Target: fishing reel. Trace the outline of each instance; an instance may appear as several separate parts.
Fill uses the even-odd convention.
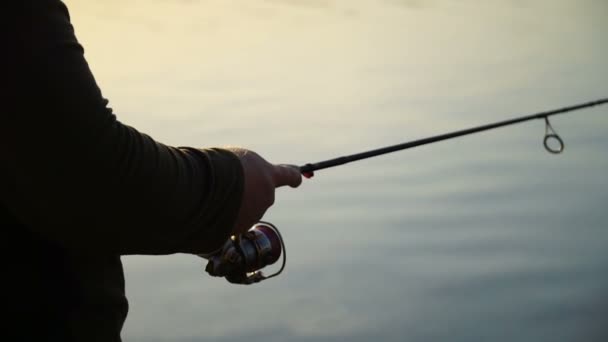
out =
[[[219,250],[210,255],[201,255],[209,261],[205,269],[209,275],[217,277],[224,277],[231,283],[248,285],[262,281],[279,275],[285,267],[286,261],[286,254],[284,242],[278,229],[273,224],[266,222],[259,222],[243,234],[235,236],[231,236]],[[266,277],[262,272],[261,269],[278,261],[282,253],[283,258],[282,265],[278,271]]]

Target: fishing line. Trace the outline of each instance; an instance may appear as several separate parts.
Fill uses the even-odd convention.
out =
[[[561,153],[564,149],[565,144],[561,138],[553,128],[548,120],[550,116],[574,111],[608,103],[608,98],[604,98],[593,101],[556,109],[523,116],[475,127],[438,135],[372,150],[327,160],[315,163],[309,163],[299,167],[300,171],[305,177],[309,178],[313,176],[315,171],[345,164],[351,162],[420,146],[463,136],[514,124],[536,119],[545,119],[545,135],[543,141],[543,145],[548,152],[555,154]],[[558,143],[556,148],[550,146],[551,142]]]

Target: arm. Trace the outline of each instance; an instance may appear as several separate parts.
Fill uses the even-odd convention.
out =
[[[27,226],[41,236],[66,248],[85,251],[124,254],[165,254],[178,252],[205,253],[219,247],[230,235],[237,219],[244,187],[244,175],[239,156],[229,150],[213,149],[174,148],[164,145],[118,121],[102,96],[83,56],[83,50],[75,38],[66,9],[60,1],[38,1],[19,9],[9,21],[9,40],[7,52],[8,77],[2,78],[8,91],[4,100],[3,122],[0,128],[0,201]]]

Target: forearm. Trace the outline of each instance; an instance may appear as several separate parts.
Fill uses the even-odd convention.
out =
[[[243,172],[238,158],[229,151],[217,149],[213,150],[178,149],[163,145],[134,129],[119,122],[106,105],[84,58],[82,49],[74,37],[68,18],[59,2],[47,1],[44,7],[53,2],[55,7],[49,12],[33,10],[24,14],[15,29],[20,33],[18,41],[9,50],[14,69],[6,80],[11,83],[11,91],[6,102],[4,123],[0,128],[0,159],[2,163],[0,178],[0,201],[26,225],[44,237],[70,249],[126,254],[163,254],[179,252],[205,253],[221,244],[228,237],[238,213],[243,187]]]

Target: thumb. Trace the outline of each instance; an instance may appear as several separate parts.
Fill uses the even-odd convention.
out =
[[[275,187],[279,187],[287,185],[295,188],[299,186],[302,182],[302,176],[299,167],[294,165],[281,164],[277,165],[274,165],[274,179]]]

